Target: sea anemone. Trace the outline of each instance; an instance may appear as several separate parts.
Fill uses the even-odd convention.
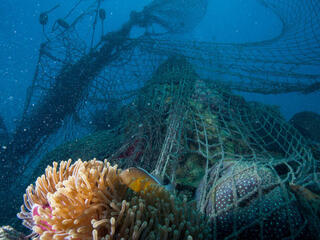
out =
[[[129,186],[124,183],[122,171],[105,160],[104,162],[95,160],[96,159],[87,162],[79,160],[71,165],[71,160],[61,162],[58,170],[58,165],[55,161],[52,167],[48,166],[44,175],[38,178],[34,188],[31,184],[27,189],[24,198],[24,203],[18,217],[23,219],[23,224],[33,231],[29,236],[38,239],[70,239],[74,240],[91,239],[196,239],[208,239],[210,235],[210,228],[208,222],[195,211],[189,210],[187,202],[180,202],[160,185],[146,184],[144,188],[139,178],[139,191],[132,191],[133,182],[131,181]]]

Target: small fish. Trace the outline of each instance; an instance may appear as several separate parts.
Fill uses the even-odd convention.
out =
[[[120,173],[120,177],[122,180],[124,184],[125,184],[131,189],[136,192],[138,192],[142,191],[146,189],[151,185],[159,185],[164,187],[168,190],[170,190],[171,186],[171,184],[167,185],[163,185],[161,181],[156,177],[151,174],[144,169],[139,167],[135,168],[136,167],[132,167],[125,170]]]

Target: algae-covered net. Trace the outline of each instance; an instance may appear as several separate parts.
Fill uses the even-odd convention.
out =
[[[260,0],[266,9],[271,9],[281,20],[283,27],[280,35],[272,39],[256,43],[232,44],[173,40],[170,36],[183,33],[194,28],[205,13],[207,1],[153,1],[140,12],[132,12],[129,20],[119,31],[103,34],[99,27],[104,25],[105,12],[101,1],[95,2],[68,22],[82,2],[78,1],[65,18],[58,19],[52,23],[52,32],[47,32],[46,11],[40,20],[47,40],[41,45],[37,69],[27,97],[23,118],[6,151],[1,152],[5,170],[19,171],[25,178],[35,168],[40,171],[54,160],[65,160],[70,157],[88,159],[95,157],[106,158],[124,168],[132,166],[141,167],[158,176],[165,183],[170,183],[177,194],[184,194],[191,200],[196,200],[199,210],[211,218],[214,239],[254,238],[265,239],[278,238],[297,239],[317,237],[319,221],[319,165],[308,143],[295,128],[285,121],[276,107],[246,101],[232,90],[263,93],[313,92],[319,90],[320,84],[320,68],[319,18],[320,2],[295,0],[287,1]],[[60,137],[68,135],[68,128],[62,128],[67,124],[86,129],[91,135],[72,143],[62,145],[52,152],[47,154],[45,142],[56,134]],[[78,32],[78,27],[87,23],[88,19],[93,19],[89,40]],[[129,38],[134,25],[144,28],[146,32],[137,38]],[[2,186],[12,185],[16,191],[20,187],[8,178],[0,182]],[[73,120],[67,121],[68,116],[76,116]]]
[[[319,197],[301,200],[297,190],[319,193],[319,184],[316,161],[305,139],[289,124],[281,116],[277,108],[257,103],[248,103],[243,98],[233,94],[220,83],[202,79],[196,74],[192,65],[188,63],[184,57],[170,57],[158,68],[129,104],[122,106],[120,117],[121,121],[116,127],[116,133],[111,133],[110,138],[113,142],[117,135],[125,136],[119,143],[118,151],[106,153],[109,159],[123,167],[134,166],[143,167],[161,178],[165,182],[173,184],[177,193],[187,195],[189,200],[196,199],[199,209],[212,218],[214,239],[258,239],[285,238],[300,239],[317,236],[318,213],[312,211],[312,201]]]

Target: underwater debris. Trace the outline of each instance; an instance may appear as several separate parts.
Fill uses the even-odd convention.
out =
[[[44,12],[40,13],[39,18],[39,23],[44,26],[48,23],[48,14],[58,8],[60,6],[59,4],[50,9]]]
[[[311,224],[303,215],[295,197],[289,194],[288,190],[278,177],[275,171],[267,165],[263,166],[258,163],[242,161],[243,162],[231,162],[226,165],[218,164],[209,172],[209,184],[202,183],[198,190],[198,206],[212,219],[214,226],[214,233],[215,239],[235,238],[240,239],[256,239],[261,235],[265,239],[282,239],[294,236],[294,239],[317,239],[316,233],[310,231],[309,227]]]
[[[54,31],[58,29],[58,27],[62,27],[64,29],[68,29],[70,26],[69,22],[68,24],[64,19],[57,19],[54,25],[53,26],[52,31]]]
[[[63,18],[58,18],[52,26],[54,31],[59,26],[65,30],[61,33],[57,33],[57,38],[51,39],[43,44],[39,53],[39,61],[37,65],[40,66],[41,61],[52,61],[61,64],[54,76],[49,76],[49,86],[46,82],[44,89],[48,90],[41,93],[41,100],[30,108],[30,101],[34,96],[34,92],[30,92],[27,97],[24,115],[18,126],[6,151],[1,154],[1,160],[7,163],[2,167],[4,172],[8,172],[8,168],[14,171],[22,172],[24,170],[13,166],[20,166],[18,162],[32,152],[37,144],[45,141],[47,137],[55,133],[62,125],[65,118],[73,114],[88,95],[88,90],[92,82],[101,72],[105,67],[119,59],[126,50],[135,48],[138,43],[134,43],[129,37],[132,28],[140,23],[136,19],[130,18],[128,22],[122,25],[121,29],[114,32],[110,32],[103,37],[103,41],[99,42],[94,48],[89,47],[90,51],[82,51],[78,45],[75,49],[66,49],[66,56],[55,55],[56,53],[51,54],[51,50],[50,45],[60,41],[64,42],[62,45],[64,50],[68,44],[64,44],[66,40],[75,41],[69,36],[75,33],[75,29],[70,27],[86,14],[80,14],[72,24],[67,23]],[[160,21],[161,12],[156,12],[160,8],[166,8],[171,7],[176,9],[177,14],[173,17],[186,16],[185,12],[180,12],[182,7],[187,8],[193,2],[163,1],[167,6],[151,3],[152,7],[146,6],[142,12],[136,13],[139,18],[143,18],[146,22],[150,21],[155,22]],[[41,86],[43,82],[47,78],[47,74],[41,75],[37,68],[33,81],[31,90],[35,90],[34,86]],[[206,5],[208,1],[204,0],[197,4],[201,11],[200,18],[204,15]],[[161,18],[161,24],[168,23],[167,30],[175,22],[168,19]],[[199,18],[190,19],[189,25],[194,27],[194,23],[199,21]],[[188,14],[199,14],[194,8]],[[153,18],[153,13],[157,14],[158,18]],[[178,31],[180,27],[175,27],[174,31]],[[43,23],[46,22],[44,13]],[[73,50],[77,55],[72,54]],[[64,57],[68,57],[67,62]],[[40,85],[35,83],[40,81]],[[65,40],[64,35],[68,36]],[[74,46],[73,42],[70,46]],[[6,160],[10,158],[10,162]]]
[[[308,223],[308,227],[313,234],[314,236],[318,237],[320,236],[320,232],[319,228],[320,224],[320,197],[318,194],[314,193],[307,188],[302,186],[293,184],[289,184],[290,189],[292,190],[297,198],[298,206],[299,206],[304,217],[307,219]]]
[[[83,151],[84,155],[105,152],[112,163],[116,163],[125,169],[136,166],[131,172],[126,170],[121,174],[129,176],[129,180],[124,182],[133,190],[138,192],[153,183],[159,183],[148,174],[137,167],[142,167],[151,173],[157,167],[175,188],[176,195],[185,194],[190,201],[196,196],[199,209],[211,218],[214,224],[213,233],[216,239],[224,237],[254,238],[258,233],[266,237],[288,236],[303,234],[308,230],[309,219],[305,218],[294,195],[289,193],[286,185],[293,179],[301,179],[309,173],[314,163],[308,144],[304,144],[303,137],[273,108],[257,103],[249,103],[223,86],[199,78],[192,66],[181,55],[168,59],[159,67],[132,100],[121,106],[121,114],[117,127],[109,131],[101,131],[70,144],[70,149],[65,153],[77,157],[73,154]],[[286,217],[287,211],[292,215],[293,222]],[[273,223],[281,224],[282,227],[274,229]],[[135,175],[137,179],[130,179],[131,173]],[[53,151],[59,154],[63,148]],[[302,154],[307,157],[300,160]],[[242,221],[234,221],[239,217]]]
[[[260,210],[261,204],[255,196],[247,202],[240,202],[239,211],[227,211],[226,224],[229,229],[221,235],[227,235],[229,230],[244,226],[243,232],[233,232],[226,237],[233,238],[257,237],[290,235],[291,239],[305,233],[310,220],[300,216],[300,209],[296,206],[294,194],[287,190],[287,184],[294,179],[301,185],[306,177],[314,178],[318,166],[305,139],[289,124],[285,122],[279,114],[262,104],[250,104],[230,91],[235,90],[268,94],[317,90],[319,75],[303,71],[310,66],[319,66],[319,13],[320,4],[297,0],[283,1],[263,0],[259,1],[279,16],[283,24],[283,30],[280,35],[273,39],[257,43],[234,44],[176,41],[148,30],[151,24],[158,24],[165,28],[166,33],[180,33],[195,26],[204,14],[207,1],[159,0],[154,2],[139,13],[132,13],[128,22],[118,31],[107,34],[93,47],[78,37],[75,26],[82,21],[61,22],[62,27],[41,45],[38,67],[26,103],[23,119],[17,128],[9,149],[0,158],[5,164],[0,166],[3,174],[0,187],[9,191],[5,198],[1,198],[0,209],[7,212],[4,221],[11,217],[16,199],[23,186],[19,180],[30,173],[30,166],[34,167],[34,156],[44,155],[47,150],[41,144],[63,127],[64,120],[80,108],[86,114],[93,109],[108,108],[104,96],[113,97],[123,104],[121,121],[110,135],[102,133],[110,144],[98,143],[99,135],[95,135],[85,147],[71,143],[66,155],[88,150],[86,157],[96,152],[111,154],[110,160],[125,168],[136,166],[142,167],[150,172],[154,170],[174,183],[177,191],[187,193],[191,200],[203,176],[201,186],[214,187],[207,182],[212,170],[220,164],[225,168],[237,168],[229,166],[230,162],[257,164],[265,175],[277,178],[283,185],[269,189],[262,194],[266,209],[283,207],[286,211],[280,211],[266,218],[271,219],[280,217],[281,228],[276,228],[273,221],[265,221],[252,213],[250,218],[238,223],[233,218],[242,214],[248,216],[249,209]],[[239,186],[249,188],[241,192],[245,197],[260,191],[258,178],[246,181],[240,176]],[[117,230],[118,219],[111,218],[95,223],[99,238],[101,229]],[[129,39],[129,33],[133,25],[144,27],[147,33],[136,39]],[[131,210],[117,201],[117,210],[137,213],[141,203],[135,204]],[[164,237],[180,233],[170,231],[165,222],[160,234]],[[42,212],[50,211],[50,206],[35,207],[35,219]],[[138,232],[146,226],[139,222],[129,230]],[[258,221],[264,229],[250,228]],[[59,137],[65,138],[69,132],[65,129]],[[96,10],[86,16],[91,17],[98,14]],[[98,148],[89,149],[92,142]],[[224,189],[230,191],[230,181]],[[315,177],[313,185],[320,185]],[[162,219],[166,219],[171,219],[164,213]],[[199,219],[195,213],[190,219]],[[250,170],[243,170],[250,174],[255,174]],[[215,239],[217,229],[213,229]],[[233,198],[228,195],[227,202]],[[203,190],[203,196],[209,192]],[[47,23],[44,15],[43,23]],[[216,178],[223,179],[223,175]]]
[[[39,23],[42,25],[46,25],[48,22],[48,17],[47,13],[41,13],[39,17]]]
[[[291,184],[289,185],[292,190],[296,194],[298,198],[302,200],[302,202],[307,202],[308,204],[311,208],[312,212],[320,217],[320,197],[318,194],[314,193],[307,188],[302,186]],[[310,210],[309,213],[310,215]]]

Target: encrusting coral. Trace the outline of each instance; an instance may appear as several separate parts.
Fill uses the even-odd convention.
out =
[[[87,162],[79,160],[72,164],[70,160],[66,162],[62,161],[59,168],[57,163],[53,162],[53,167],[48,166],[44,174],[36,180],[35,188],[32,184],[27,189],[24,198],[24,203],[18,216],[23,220],[23,224],[34,231],[28,236],[40,240],[53,239],[65,239],[80,240],[91,239],[95,240],[102,239],[189,239],[210,239],[210,228],[208,222],[195,211],[190,210],[187,203],[178,201],[160,185],[146,184],[144,188],[140,178],[138,191],[129,189],[135,184],[131,181],[129,186],[124,184],[122,171],[105,160],[104,162],[93,159]]]

